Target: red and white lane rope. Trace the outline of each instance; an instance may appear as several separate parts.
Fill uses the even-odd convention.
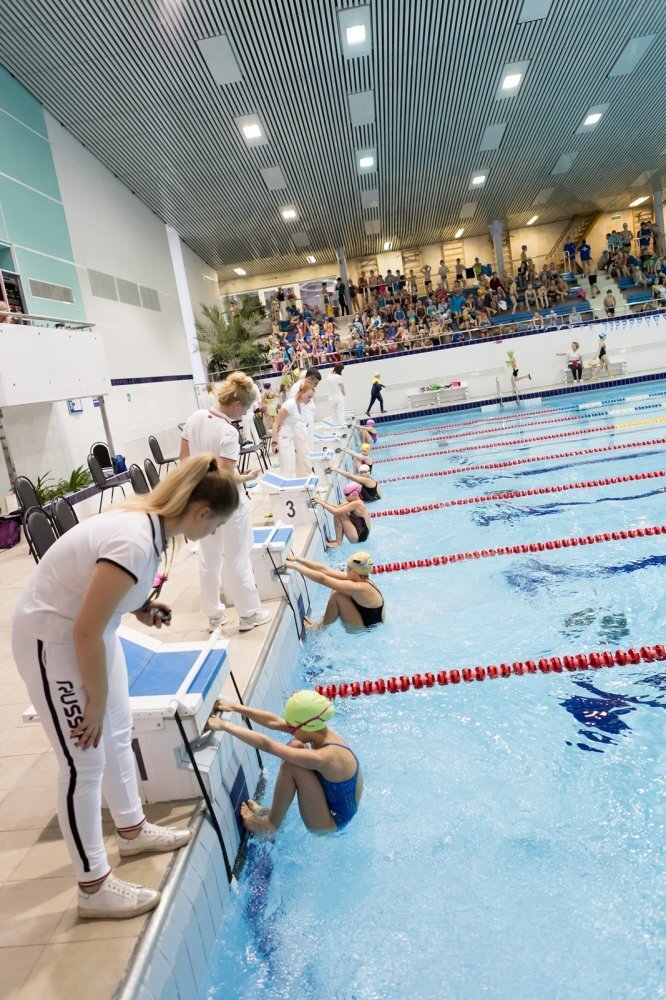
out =
[[[375,518],[397,516],[437,510],[449,507],[488,502],[498,501],[556,493],[577,489],[592,488],[636,481],[666,477],[666,471],[654,471],[591,481],[573,482],[551,486],[524,490],[504,491],[482,496],[477,496],[406,508],[370,512],[370,517]]]
[[[415,560],[375,565],[373,573],[385,573],[437,566],[443,566],[458,562],[509,555],[527,554],[564,548],[605,543],[613,541],[649,537],[656,535],[666,534],[666,525],[656,525],[590,535],[536,542],[436,556]]]
[[[394,449],[410,447],[418,443],[434,443],[440,440],[447,441],[458,439],[467,439],[473,436],[494,435],[508,432],[521,430],[526,424],[508,423],[504,427],[482,430],[474,430],[461,433],[448,434],[444,433],[424,438],[417,438],[392,444],[378,444],[372,446],[373,455],[376,451],[388,448]],[[548,420],[534,421],[528,426],[542,426],[574,421],[580,421],[582,416],[611,418],[617,416],[622,416],[645,409],[657,409],[662,408],[664,404],[651,404],[647,406],[639,407],[623,408],[615,412],[602,410],[589,412],[585,414],[555,418]]]
[[[521,445],[572,437],[576,437],[601,433],[615,433],[623,429],[662,423],[666,422],[666,417],[637,421],[633,421],[621,424],[607,425],[597,425],[580,429],[568,430],[553,434],[540,435],[502,441],[487,442],[428,452],[394,456],[377,460],[377,464],[386,462],[405,461],[433,457],[477,450],[483,450],[495,448],[506,448],[516,445]]]
[[[597,454],[634,448],[649,447],[666,444],[666,438],[659,438],[645,441],[631,442],[577,450],[540,456],[533,456],[494,463],[488,463],[477,465],[472,465],[389,478],[382,478],[382,483],[421,479],[487,470],[501,469],[526,464],[530,464],[586,455]]]
[[[430,673],[395,676],[385,679],[344,682],[338,684],[318,685],[315,690],[329,699],[379,694],[407,692],[411,687],[417,689],[456,685],[462,681],[467,683],[540,673],[544,674],[595,670],[617,666],[629,666],[666,660],[666,648],[662,643],[652,646],[632,647],[627,650],[605,651],[541,658],[537,662],[530,660],[469,668],[442,670],[436,674]]]

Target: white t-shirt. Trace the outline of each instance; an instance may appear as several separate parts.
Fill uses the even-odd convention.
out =
[[[237,429],[226,415],[212,408],[207,411],[197,410],[188,418],[183,429],[182,438],[188,442],[190,455],[194,456],[205,453],[210,453],[237,464],[240,454],[240,437]],[[242,483],[238,483],[238,489],[241,503],[247,503]]]
[[[329,386],[329,392],[331,399],[337,399],[343,396],[341,389],[343,382],[342,375],[332,373],[327,376],[327,382]]]
[[[287,416],[283,419],[278,434],[293,437],[299,424],[304,426],[306,423],[303,412],[304,407],[300,408],[295,398],[290,398],[283,404],[282,411],[287,411]]]
[[[120,567],[134,580],[134,584],[115,610],[105,630],[105,637],[117,630],[122,614],[138,610],[147,599],[166,544],[158,516],[139,511],[110,511],[81,522],[58,539],[43,556],[19,598],[13,619],[20,631],[36,638],[64,643],[73,642],[73,626],[97,564],[106,561]]]
[[[307,428],[315,424],[316,405],[313,397],[309,402],[300,404],[302,421]],[[291,388],[288,395],[288,399],[295,399],[299,391],[303,384],[304,379],[299,379]]]

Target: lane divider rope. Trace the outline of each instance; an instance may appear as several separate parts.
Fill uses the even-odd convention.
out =
[[[601,479],[593,481],[582,481],[525,490],[505,491],[482,496],[469,497],[413,507],[370,512],[370,518],[376,518],[404,515],[437,510],[449,507],[485,502],[499,501],[561,492],[576,489],[592,488],[642,480],[666,477],[666,471],[659,470],[623,476]]]
[[[593,454],[666,444],[666,438],[658,438],[640,442],[628,442],[606,446],[582,449],[542,456],[533,456],[516,459],[506,460],[502,462],[463,466],[455,468],[381,479],[382,483],[386,483],[410,480],[414,480],[479,471],[505,468],[520,465]]]
[[[410,434],[415,431],[420,432],[428,430],[442,430],[445,426],[457,427],[491,423],[499,421],[509,421],[521,419],[530,420],[535,415],[566,412],[577,410],[582,417],[589,410],[597,409],[589,404],[579,404],[566,407],[560,407],[540,408],[527,411],[523,413],[515,413],[493,416],[486,416],[467,421],[457,421],[449,425],[439,424],[405,430],[381,433],[382,439]],[[665,396],[666,392],[655,392],[653,393],[645,393],[634,396],[626,396],[605,400],[601,406],[605,407],[616,403],[627,402],[631,403],[637,401]],[[415,419],[408,414],[403,419]]]
[[[407,692],[411,687],[417,689],[456,685],[462,681],[468,683],[528,674],[573,672],[621,666],[629,666],[666,660],[666,647],[662,644],[612,651],[608,650],[596,652],[541,658],[536,662],[531,660],[469,668],[442,670],[435,674],[428,672],[421,674],[394,676],[387,679],[367,680],[317,686],[316,691],[329,699],[378,694]]]
[[[375,565],[373,569],[373,573],[385,573],[437,566],[442,566],[458,562],[509,555],[528,554],[565,548],[604,543],[614,541],[647,537],[666,533],[666,525],[656,525],[603,533],[592,535],[550,540],[545,542],[537,542],[517,544],[512,546],[484,549],[439,556],[427,557],[422,559]]]
[[[478,450],[497,448],[507,448],[512,446],[601,433],[615,433],[623,429],[665,423],[666,417],[659,417],[646,420],[623,423],[617,423],[611,426],[599,425],[573,430],[567,430],[552,434],[540,435],[502,441],[487,442],[422,453],[394,456],[378,460],[376,464],[426,458]]]
[[[372,446],[373,455],[378,450],[390,448],[394,449],[406,447],[419,443],[433,443],[440,440],[447,441],[458,439],[465,439],[474,436],[505,433],[512,430],[522,430],[525,424],[511,424],[504,427],[487,430],[476,430],[455,434],[448,434],[443,433],[434,437],[418,438],[394,444],[380,444]],[[655,403],[637,407],[623,408],[619,410],[597,410],[589,412],[584,416],[597,417],[605,417],[622,416],[634,412],[663,408],[666,404],[662,403]],[[557,424],[564,422],[580,421],[581,416],[574,415],[547,420],[535,421],[528,426],[541,426]]]

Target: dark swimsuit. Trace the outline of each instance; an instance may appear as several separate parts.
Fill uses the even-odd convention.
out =
[[[356,800],[356,790],[359,773],[359,760],[351,749],[343,744],[335,743],[327,743],[322,746],[334,746],[341,747],[351,752],[356,761],[356,770],[351,778],[340,781],[332,781],[323,777],[319,771],[314,772],[320,781],[329,810],[338,830],[343,829],[351,820],[358,810],[358,804]]]
[[[382,622],[382,614],[384,606],[384,602],[382,597],[382,603],[379,607],[371,608],[360,604],[350,595],[350,599],[360,614],[364,626],[369,627]],[[374,584],[370,584],[377,590]]]
[[[356,530],[358,535],[358,543],[366,541],[369,535],[369,528],[364,518],[355,512],[350,512],[349,519]]]
[[[377,489],[377,483],[371,487],[362,486],[361,491],[361,499],[365,502],[372,502],[381,499]]]

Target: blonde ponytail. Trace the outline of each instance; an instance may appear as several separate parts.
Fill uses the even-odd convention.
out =
[[[139,510],[165,517],[181,517],[191,502],[202,502],[207,504],[215,514],[231,515],[237,508],[239,503],[239,495],[236,482],[230,473],[220,470],[214,454],[202,454],[184,460],[172,471],[148,494],[135,496],[122,505],[123,509]]]
[[[254,382],[249,376],[241,372],[234,372],[227,377],[222,384],[218,392],[218,402],[220,406],[227,406],[235,402],[239,402],[245,406],[249,406],[255,399]]]

